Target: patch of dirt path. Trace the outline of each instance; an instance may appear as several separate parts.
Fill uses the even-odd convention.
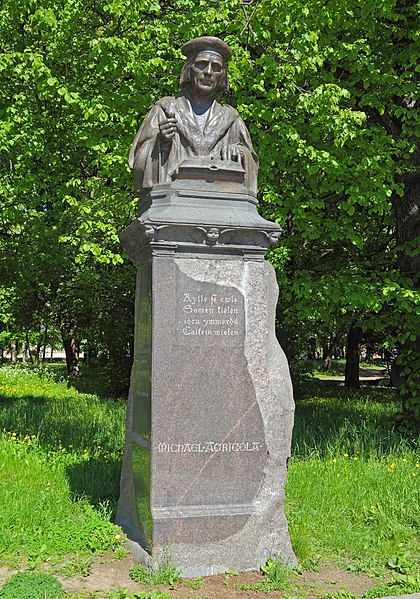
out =
[[[9,580],[11,576],[17,572],[17,570],[14,570],[5,566],[0,566],[0,588]]]
[[[72,592],[77,593],[84,591],[92,592],[99,591],[105,593],[118,590],[120,588],[126,588],[131,594],[143,588],[130,578],[129,571],[134,565],[133,557],[129,556],[119,560],[115,560],[108,558],[93,563],[91,573],[87,576],[82,578],[78,577],[66,578],[68,577],[57,576],[65,589]]]
[[[199,579],[185,579],[172,587],[160,585],[159,588],[176,599],[239,599],[278,598],[283,594],[303,595],[307,599],[317,599],[327,592],[337,592],[343,590],[356,594],[363,594],[368,589],[377,585],[376,581],[364,574],[347,572],[327,563],[320,565],[318,572],[306,571],[300,575],[293,575],[292,580],[292,588],[284,592],[277,590],[272,592],[239,589],[236,585],[252,585],[263,580],[262,574],[258,572],[246,572],[235,575],[220,574]],[[91,574],[83,578],[59,578],[65,588],[76,593],[87,592],[99,592],[108,593],[124,587],[131,594],[136,592],[153,590],[132,580],[129,575],[129,570],[133,567],[134,563],[130,555],[118,561],[106,558],[93,564]]]

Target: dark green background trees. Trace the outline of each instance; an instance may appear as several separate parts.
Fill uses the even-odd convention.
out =
[[[117,235],[134,217],[136,203],[126,162],[129,146],[149,105],[160,96],[176,93],[182,60],[180,48],[186,40],[201,34],[219,35],[232,46],[234,57],[230,67],[231,90],[226,100],[236,106],[248,125],[261,161],[260,206],[265,215],[279,222],[285,233],[268,257],[277,269],[280,287],[278,318],[283,343],[292,360],[305,353],[308,341],[316,338],[324,347],[353,329],[374,330],[377,339],[399,349],[398,372],[410,410],[419,410],[411,398],[418,383],[418,255],[419,163],[418,136],[418,56],[417,7],[413,0],[280,1],[154,1],[4,0],[0,9],[0,216],[1,334],[4,342],[59,329],[64,342],[105,350],[113,363],[129,363],[134,275],[119,246]]]

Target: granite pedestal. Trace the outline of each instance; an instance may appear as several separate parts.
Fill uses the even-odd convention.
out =
[[[117,519],[128,535],[135,560],[156,565],[168,559],[186,576],[206,575],[229,570],[238,571],[257,569],[270,557],[278,556],[291,565],[296,564],[283,511],[287,461],[289,457],[294,408],[288,365],[275,336],[274,323],[278,291],[274,269],[263,259],[265,250],[279,237],[279,226],[261,218],[256,212],[256,198],[242,187],[209,180],[207,189],[197,189],[181,180],[171,185],[155,187],[144,200],[140,217],[121,234],[121,241],[138,270],[135,327],[135,355],[127,416],[126,444]]]

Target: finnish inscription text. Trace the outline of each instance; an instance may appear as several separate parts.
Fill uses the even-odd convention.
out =
[[[240,308],[241,304],[237,293],[218,294],[218,293],[207,294],[201,293],[183,293],[182,306],[182,315],[180,320],[182,335],[186,337],[191,336],[234,337],[239,336],[240,314]]]

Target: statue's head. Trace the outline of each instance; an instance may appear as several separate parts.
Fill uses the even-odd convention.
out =
[[[187,59],[180,76],[180,88],[189,87],[198,94],[205,96],[213,96],[220,92],[228,92],[227,63],[231,55],[231,51],[228,45],[218,38],[205,36],[191,40],[184,45],[182,50]]]

